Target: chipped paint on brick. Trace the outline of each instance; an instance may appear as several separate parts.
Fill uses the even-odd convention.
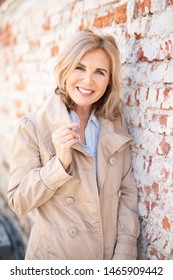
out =
[[[163,220],[162,221],[162,225],[164,229],[170,231],[170,223],[168,217],[165,216]]]

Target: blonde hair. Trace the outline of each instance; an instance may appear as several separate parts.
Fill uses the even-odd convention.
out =
[[[55,70],[58,86],[55,91],[56,94],[60,94],[62,100],[66,105],[69,110],[74,108],[74,103],[71,99],[66,91],[66,80],[72,72],[76,67],[84,55],[89,52],[96,49],[102,49],[108,56],[110,60],[110,77],[108,85],[106,90],[104,94],[97,102],[93,104],[93,109],[95,109],[95,115],[103,117],[110,120],[115,120],[120,114],[119,108],[118,108],[120,100],[120,66],[119,51],[116,43],[113,36],[109,35],[99,35],[95,33],[90,30],[78,31],[59,54]]]

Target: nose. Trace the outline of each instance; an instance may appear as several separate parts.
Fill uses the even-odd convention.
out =
[[[82,73],[84,74],[82,80],[83,83],[87,85],[92,85],[94,82],[92,73],[85,71],[87,72]]]

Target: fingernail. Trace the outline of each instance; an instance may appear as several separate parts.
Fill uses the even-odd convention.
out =
[[[78,125],[74,127],[71,129],[74,131],[80,128],[80,125]]]

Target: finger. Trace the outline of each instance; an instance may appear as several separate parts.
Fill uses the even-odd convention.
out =
[[[54,143],[57,144],[62,145],[60,144],[64,144],[70,140],[74,139],[79,140],[71,134],[68,134],[63,137],[54,139]]]
[[[80,122],[67,122],[65,123],[56,130],[56,131],[60,131],[66,128],[67,128],[71,129],[77,127],[75,126],[80,126]]]
[[[67,125],[67,128],[72,129],[76,127],[80,127],[80,122],[73,122],[65,124]]]
[[[76,144],[78,140],[73,138],[73,139],[67,141],[66,143],[62,144],[63,148],[68,149],[66,148],[70,148],[75,144]]]
[[[61,126],[55,131],[54,131],[52,135],[59,133],[64,130],[66,129],[70,129],[71,130],[75,128],[75,127],[79,127],[80,125],[80,123],[78,122],[66,122],[68,123],[64,124]]]
[[[54,132],[52,135],[52,139],[53,141],[59,138],[60,139],[68,135],[71,135],[71,137],[78,138],[78,136],[76,132],[70,129],[67,129],[67,128],[63,130],[59,132],[59,131]]]

